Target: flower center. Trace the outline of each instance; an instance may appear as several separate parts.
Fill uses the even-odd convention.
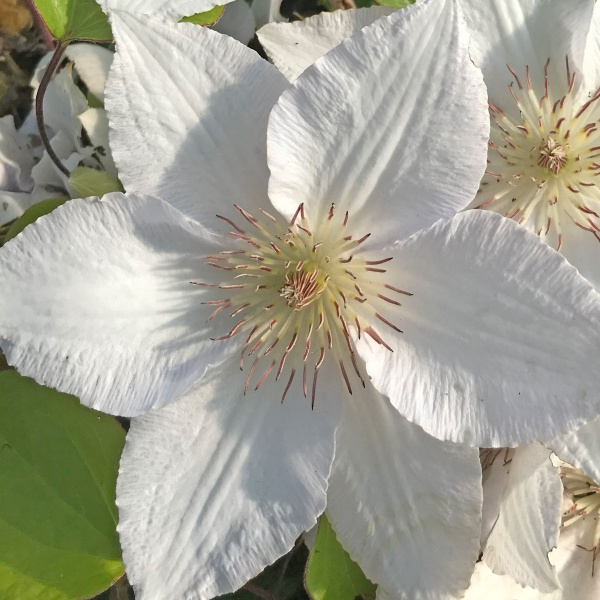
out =
[[[592,558],[592,577],[594,576],[595,562],[600,550],[600,487],[594,481],[579,470],[565,464],[560,467],[560,473],[565,493],[572,501],[572,505],[562,514],[562,528],[567,527],[582,519],[589,518],[595,520],[595,531],[591,548],[577,546],[581,549],[590,553]]]
[[[249,231],[242,229],[229,218],[218,216],[234,229],[228,234],[235,239],[236,248],[205,258],[207,263],[226,276],[220,283],[192,282],[196,285],[206,286],[222,291],[227,296],[204,302],[215,308],[207,321],[219,316],[223,320],[236,319],[225,335],[213,339],[217,341],[229,340],[243,333],[245,337],[240,356],[240,369],[244,370],[244,359],[253,358],[246,378],[244,394],[248,392],[252,381],[256,379],[254,390],[258,390],[272,372],[276,382],[285,373],[281,399],[282,403],[297,374],[302,380],[302,390],[306,398],[310,384],[313,407],[315,400],[318,374],[324,363],[329,361],[338,370],[347,390],[351,395],[353,378],[365,387],[365,380],[354,349],[353,335],[359,338],[364,334],[391,351],[390,347],[377,330],[382,325],[401,333],[400,329],[380,313],[380,308],[386,305],[396,310],[401,304],[393,295],[413,295],[381,281],[387,270],[379,266],[393,259],[367,259],[361,247],[371,234],[355,239],[348,231],[349,213],[338,214],[332,204],[327,217],[312,231],[302,204],[289,223],[284,223],[263,210],[261,220],[236,205],[238,211],[250,226]]]
[[[512,68],[508,67],[515,81],[508,86],[520,112],[519,119],[508,114],[490,103],[491,125],[487,170],[478,193],[481,203],[476,207],[492,210],[517,221],[560,250],[563,243],[563,230],[561,220],[568,219],[580,228],[592,234],[600,241],[600,196],[596,187],[600,170],[600,131],[597,124],[600,119],[600,88],[581,106],[574,106],[574,90],[575,75],[570,73],[568,59],[566,65],[566,85],[563,96],[553,98],[549,87],[548,60],[544,70],[544,88],[538,92],[532,86],[528,66],[525,72],[525,86]]]
[[[556,175],[566,163],[566,153],[563,147],[552,138],[544,139],[539,151],[540,157],[537,164],[552,171]]]

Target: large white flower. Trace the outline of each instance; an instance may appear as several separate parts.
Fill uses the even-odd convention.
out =
[[[128,574],[141,598],[206,598],[235,589],[291,547],[296,537],[325,509],[343,544],[378,586],[380,597],[448,598],[465,590],[479,548],[480,466],[474,449],[440,442],[404,420],[402,413],[440,437],[479,445],[510,444],[567,431],[600,412],[597,372],[600,298],[566,261],[516,224],[486,211],[452,216],[472,199],[484,170],[488,132],[483,84],[467,53],[465,32],[455,3],[430,0],[371,25],[316,63],[291,87],[270,64],[234,40],[192,25],[172,25],[118,11],[111,14],[118,50],[106,90],[115,160],[128,194],[70,202],[29,227],[0,251],[0,274],[10,294],[0,296],[0,343],[10,363],[39,381],[77,394],[86,405],[133,417],[117,486],[121,537]]]

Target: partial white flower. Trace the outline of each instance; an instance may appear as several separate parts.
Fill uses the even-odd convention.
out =
[[[334,49],[291,85],[258,55],[232,39],[193,25],[170,26],[151,18],[113,11],[112,24],[118,48],[106,89],[114,157],[128,194],[68,202],[9,242],[0,253],[0,272],[12,296],[0,298],[0,343],[10,363],[44,383],[77,394],[86,405],[133,417],[118,482],[119,528],[129,577],[141,598],[208,598],[237,588],[290,548],[325,508],[340,539],[385,597],[439,599],[460,595],[466,587],[479,549],[480,472],[476,449],[439,442],[403,419],[403,414],[444,439],[465,440],[475,445],[510,444],[567,431],[600,412],[596,397],[600,298],[564,259],[517,225],[490,212],[474,211],[455,216],[474,196],[485,166],[488,121],[483,84],[468,55],[462,19],[455,3],[430,0],[374,23]]]
[[[471,35],[470,49],[475,64],[482,69],[489,93],[491,124],[490,146],[487,171],[473,206],[494,211],[518,222],[564,254],[597,288],[600,284],[600,132],[596,126],[600,115],[600,75],[596,58],[600,53],[600,10],[592,0],[575,0],[567,4],[559,0],[496,0],[489,2],[461,0]]]
[[[537,445],[530,445],[508,452],[509,459],[503,461],[502,456],[508,456],[503,450],[488,451],[488,457],[496,459],[484,465],[484,513],[495,508],[496,522],[484,543],[483,560],[477,567],[465,597],[469,600],[488,598],[487,592],[493,589],[498,600],[594,600],[600,591],[597,560],[600,549],[600,489],[594,480],[579,470],[555,458],[556,467],[550,464],[548,451]],[[505,484],[494,489],[500,492],[500,502],[495,505],[494,494],[486,494],[487,482],[499,476]],[[540,460],[530,461],[536,454]]]
[[[47,88],[44,104],[44,113],[48,137],[58,157],[70,171],[80,165],[101,169],[116,177],[117,173],[108,143],[108,123],[105,110],[101,108],[90,108],[88,101],[75,81],[80,77],[86,87],[99,101],[103,101],[104,87],[113,54],[107,49],[91,44],[71,44],[65,53],[71,61],[56,74]],[[57,167],[44,150],[40,140],[34,113],[28,117],[19,131],[14,131],[14,126],[4,118],[0,127],[0,167],[6,175],[0,179],[0,226],[19,217],[30,206],[46,198],[74,195],[67,178]],[[33,74],[32,85],[34,95],[50,58],[48,54],[40,63]]]

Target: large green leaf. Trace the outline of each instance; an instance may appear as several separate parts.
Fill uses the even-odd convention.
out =
[[[90,597],[105,589],[123,573],[116,527],[115,486],[119,460],[124,443],[124,432],[114,418],[84,407],[73,397],[39,385],[13,371],[1,371],[0,376],[0,540],[0,597],[9,600],[62,600]]]
[[[110,192],[124,192],[123,188],[119,180],[105,172],[96,170],[89,167],[77,167],[72,172],[69,179],[69,183],[78,197],[101,196]]]
[[[320,519],[316,538],[308,560],[305,576],[305,582],[306,588],[312,600],[353,600],[358,597],[371,600],[375,598],[376,586],[368,580],[338,541],[333,529],[324,514]]]
[[[18,234],[28,225],[34,222],[40,217],[49,213],[68,200],[65,198],[51,198],[37,203],[28,208],[10,227],[5,237],[5,242],[13,238]]]
[[[215,6],[210,10],[203,13],[199,13],[189,16],[181,18],[181,22],[188,22],[199,25],[208,26],[215,24],[221,17],[224,11],[225,6]]]
[[[49,30],[54,37],[62,42],[67,42],[75,40],[84,40],[107,41],[112,40],[112,33],[106,16],[102,11],[96,0],[34,0],[37,9]]]

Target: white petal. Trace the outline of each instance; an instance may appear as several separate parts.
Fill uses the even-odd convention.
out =
[[[81,130],[81,124],[76,117],[88,108],[88,104],[86,98],[73,81],[72,65],[70,63],[54,76],[48,87],[44,99],[44,116],[46,125],[50,132],[56,134],[62,132],[71,139],[74,148],[81,149],[82,145],[80,140]]]
[[[113,59],[113,52],[96,44],[78,43],[68,45],[65,52],[70,60],[74,62],[76,70],[88,89],[100,102],[104,102],[104,90],[109,69]]]
[[[598,574],[599,565],[597,559],[594,565],[592,550],[594,543],[594,536],[598,521],[593,518],[581,519],[575,523],[562,529],[559,538],[557,549],[552,552],[550,559],[556,567],[562,587],[564,591],[563,600],[597,600],[600,596],[600,578]]]
[[[600,483],[600,419],[595,419],[580,428],[550,442],[546,444],[549,447],[564,461],[580,469],[594,480]]]
[[[78,117],[86,132],[91,142],[98,160],[104,170],[114,177],[118,176],[117,170],[114,164],[108,138],[109,132],[108,121],[106,111],[100,108],[90,108]]]
[[[211,368],[235,350],[229,345],[210,342],[212,331],[204,324],[211,311],[201,304],[206,289],[189,283],[211,275],[202,258],[215,250],[200,227],[158,199],[110,194],[103,200],[93,199],[70,201],[28,227],[3,247],[0,256],[1,281],[11,293],[0,297],[0,342],[9,363],[41,383],[79,396],[84,404],[111,413],[133,415],[174,400]]]
[[[583,88],[592,92],[597,88],[600,82],[600,6],[593,2],[593,13],[588,32],[584,54],[583,69]]]
[[[524,82],[526,64],[528,65],[534,88],[543,89],[544,64],[550,58],[549,73],[551,85],[558,83],[557,90],[564,94],[566,83],[565,59],[568,55],[571,69],[581,71],[585,41],[592,14],[593,2],[586,0],[502,0],[460,0],[471,36],[470,51],[474,63],[482,69],[491,102],[497,105],[500,109],[508,111],[514,107],[515,103],[508,90],[508,84],[514,80],[505,65],[510,65]]]
[[[182,17],[204,12],[208,11],[217,5],[222,5],[227,4],[233,0],[97,0],[104,12],[114,15],[123,11],[139,16],[152,17],[166,21],[175,22],[179,21]]]
[[[466,589],[479,551],[481,500],[481,473],[477,449],[437,441],[401,417],[389,403],[368,384],[366,390],[359,389],[343,402],[342,418],[336,436],[336,453],[332,470],[328,495],[327,515],[341,543],[369,578],[396,600],[414,598],[437,600],[454,597]]]
[[[445,216],[450,216],[470,202],[479,184],[487,155],[488,118],[481,75],[470,62],[466,49],[466,35],[454,1],[423,1],[383,18],[356,33],[308,68],[282,96],[273,110],[269,125],[268,158],[272,175],[269,184],[269,194],[277,209],[290,217],[300,202],[304,202],[312,219],[319,219],[334,201],[363,223],[366,231],[376,231],[380,241],[401,239]]]
[[[488,538],[498,518],[504,491],[508,482],[508,478],[510,471],[510,464],[513,450],[509,449],[490,449],[483,450],[487,453],[487,463],[482,458],[482,468],[483,501],[482,516],[481,539],[481,547],[484,548]]]
[[[254,15],[250,6],[246,0],[235,0],[227,6],[226,6],[222,16],[215,25],[211,28],[220,33],[230,36],[244,44],[247,44],[254,37],[256,26]]]
[[[34,203],[30,193],[10,192],[0,190],[0,226],[7,224],[21,216],[25,210]]]
[[[223,225],[214,215],[238,202],[251,212],[258,206],[266,207],[268,172],[266,157],[266,130],[269,111],[287,83],[274,67],[262,59],[253,51],[232,39],[205,28],[190,24],[167,26],[150,19],[140,19],[124,14],[113,18],[113,30],[117,43],[117,51],[106,90],[106,102],[111,130],[110,140],[114,158],[126,190],[157,195],[186,214],[201,221],[208,227]]]
[[[283,17],[280,11],[282,0],[253,0],[251,7],[256,19],[257,27],[261,27],[266,24],[273,22],[283,22],[288,20],[284,17]]]
[[[554,569],[548,559],[548,554],[557,544],[559,527],[561,518],[562,486],[558,471],[550,462],[550,451],[539,444],[533,443],[516,449],[509,467],[509,476],[503,495],[498,519],[487,541],[482,558],[496,574],[512,576],[520,585],[532,587],[546,593],[559,589],[559,583]]]
[[[34,183],[31,177],[31,169],[33,165],[33,154],[26,137],[16,130],[12,116],[0,117],[0,190],[12,192],[22,192],[29,191]]]
[[[484,447],[510,446],[538,439],[549,439],[577,427],[597,415],[600,408],[600,369],[600,347],[597,342],[600,331],[600,297],[564,258],[514,222],[488,211],[466,211],[390,248],[388,256],[394,256],[386,276],[391,285],[413,293],[394,316],[383,306],[380,312],[405,332],[400,334],[385,326],[376,327],[384,340],[394,349],[393,353],[364,338],[357,345],[376,388],[388,396],[401,413],[437,437]]]
[[[273,64],[291,81],[295,80],[302,72],[319,58],[355,32],[372,23],[379,18],[393,13],[396,10],[388,7],[375,6],[369,8],[345,10],[337,10],[331,13],[326,12],[292,23],[270,23],[261,28],[257,33],[260,42]]]
[[[306,529],[311,528],[325,507],[327,482],[334,450],[334,435],[337,411],[335,396],[326,396],[311,410],[310,403],[293,386],[283,405],[269,378],[259,392],[243,396],[245,373],[240,372],[236,360],[213,370],[203,382],[178,402],[133,420],[122,459],[117,487],[117,501],[120,517],[119,529],[127,573],[139,600],[205,599],[235,590],[292,547],[296,538]]]
[[[479,562],[476,566],[471,582],[471,584],[464,597],[464,600],[563,600],[562,596],[562,592],[558,591],[548,594],[543,593],[529,587],[523,588],[510,577],[506,575],[502,576],[494,574],[484,562]],[[566,598],[564,600],[571,600]]]

